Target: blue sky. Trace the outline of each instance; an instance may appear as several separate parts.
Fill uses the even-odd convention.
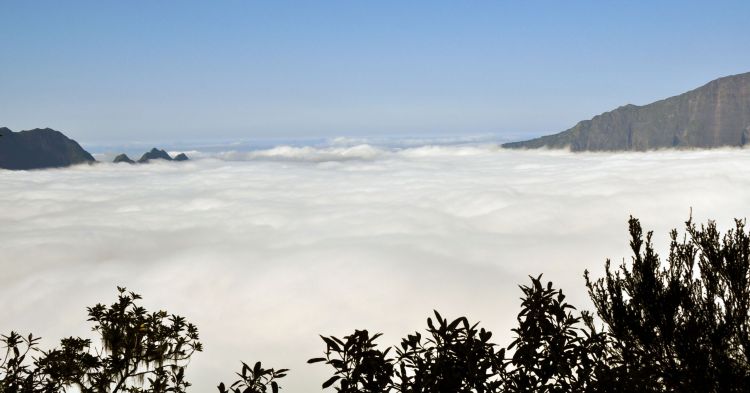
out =
[[[750,71],[749,1],[706,2],[672,1],[647,2],[475,1],[377,1],[228,1],[206,2],[176,1],[80,2],[0,0],[0,124],[16,130],[50,126],[86,142],[272,137],[276,138],[378,135],[454,135],[497,134],[514,138],[562,131],[579,121],[626,103],[644,104],[689,90],[717,77]]]

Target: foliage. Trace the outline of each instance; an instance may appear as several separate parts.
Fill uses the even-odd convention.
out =
[[[250,368],[244,361],[241,373],[237,373],[240,379],[231,384],[228,390],[223,382],[218,387],[219,393],[266,393],[270,385],[272,393],[278,393],[279,386],[276,380],[284,377],[289,369],[280,369],[278,370],[262,368],[261,362],[256,362],[253,368]]]
[[[512,330],[517,336],[507,349],[516,349],[508,362],[509,370],[505,379],[506,391],[513,392],[584,392],[597,390],[596,377],[601,368],[605,353],[605,336],[594,329],[592,316],[584,312],[577,316],[571,312],[576,308],[565,302],[565,296],[561,290],[554,289],[550,281],[544,287],[540,277],[531,277],[531,285],[520,286],[524,296],[522,300],[522,308],[517,317],[518,326]]]
[[[0,336],[0,343],[5,352],[2,358],[0,358],[0,393],[19,393],[32,392],[37,390],[38,384],[34,370],[27,360],[31,351],[35,351],[40,339],[30,334],[26,337],[12,331],[7,335]]]
[[[324,362],[334,368],[334,375],[323,384],[324,389],[339,381],[337,392],[466,393],[518,392],[576,392],[597,391],[596,376],[602,365],[605,347],[604,334],[594,330],[591,315],[585,314],[576,317],[572,313],[573,307],[564,301],[565,296],[550,283],[542,285],[539,277],[531,279],[531,285],[523,286],[522,309],[518,316],[519,327],[515,329],[516,339],[506,348],[500,348],[490,341],[493,333],[470,323],[465,316],[450,321],[435,311],[435,319],[427,318],[427,336],[418,332],[408,335],[396,349],[396,359],[390,359],[385,356],[391,348],[379,352],[373,342],[380,334],[370,338],[366,331],[358,331],[342,340],[335,337],[322,337],[326,344],[326,357],[310,359],[309,363]],[[362,375],[379,375],[377,384],[364,384]]]
[[[321,385],[325,389],[337,382],[336,391],[340,393],[352,393],[356,392],[371,393],[386,392],[389,388],[393,371],[393,360],[387,357],[390,347],[383,351],[376,349],[375,340],[382,335],[379,333],[371,336],[367,330],[357,330],[342,340],[333,336],[329,337],[321,336],[326,345],[325,358],[315,358],[308,360],[308,363],[324,362],[334,368],[334,375]]]
[[[395,375],[397,379],[394,389],[402,393],[431,392],[492,392],[499,388],[501,382],[498,377],[503,368],[504,350],[495,351],[496,344],[488,342],[493,334],[483,328],[478,329],[476,324],[471,325],[466,317],[461,317],[449,322],[436,311],[434,311],[436,325],[431,318],[427,319],[427,338],[423,339],[418,332],[403,339],[397,351],[399,368]]]
[[[638,384],[642,391],[670,391],[735,392],[746,391],[750,381],[750,240],[743,221],[735,220],[735,227],[722,237],[713,221],[699,228],[689,220],[686,224],[686,235],[679,239],[676,231],[672,231],[669,253],[665,267],[654,249],[650,231],[644,239],[639,220],[630,217],[630,245],[634,255],[630,267],[623,262],[616,272],[607,260],[605,277],[592,282],[586,275],[590,295],[599,315],[608,328],[611,371],[608,378],[620,385]]]
[[[28,381],[24,392],[60,392],[72,387],[83,393],[115,393],[119,392],[140,393],[182,393],[191,384],[184,378],[184,370],[187,362],[194,352],[202,350],[197,328],[180,316],[170,315],[166,311],[148,312],[136,303],[141,296],[118,287],[118,301],[109,306],[101,304],[88,308],[89,320],[94,322],[93,330],[101,336],[102,348],[93,347],[91,340],[73,337],[62,339],[59,347],[41,354],[34,362],[34,367],[17,368],[27,354],[19,355],[18,347],[25,342],[28,348],[34,347],[38,341],[31,337],[22,342],[13,333],[4,339],[7,348],[16,355],[7,362],[8,374],[2,377],[2,386],[9,386],[3,393],[15,392],[20,376],[26,376]]]
[[[673,229],[668,257],[662,260],[653,247],[651,233],[644,235],[638,220],[631,217],[629,224],[632,261],[613,268],[607,260],[604,277],[594,280],[585,272],[586,285],[597,315],[577,311],[567,300],[562,291],[534,276],[528,285],[519,286],[523,295],[512,342],[505,348],[491,342],[492,333],[463,317],[447,320],[436,311],[428,320],[426,332],[409,334],[394,348],[380,349],[376,341],[382,336],[362,329],[340,339],[334,336],[321,336],[325,344],[324,357],[310,359],[308,363],[325,363],[334,372],[322,385],[323,389],[331,388],[340,393],[409,393],[632,392],[744,392],[750,384],[750,237],[743,221],[735,220],[735,227],[722,236],[713,221],[698,227],[689,219],[681,239]],[[185,378],[185,368],[192,355],[202,349],[197,328],[181,317],[164,311],[148,312],[137,304],[141,296],[118,287],[118,300],[109,307],[101,304],[88,308],[89,321],[101,339],[101,349],[87,339],[72,337],[63,339],[58,348],[48,351],[38,350],[38,338],[13,332],[0,338],[0,393],[58,393],[71,389],[85,393],[184,393],[190,385]],[[238,379],[228,387],[221,382],[218,393],[279,393],[278,379],[285,377],[288,369],[264,369],[259,361],[252,367],[244,363]],[[604,328],[594,327],[597,316]]]

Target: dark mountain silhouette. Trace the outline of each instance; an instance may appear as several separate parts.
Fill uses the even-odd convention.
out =
[[[573,151],[600,151],[633,150],[640,151],[663,148],[709,148],[727,146],[743,146],[750,143],[750,72],[714,80],[703,86],[680,95],[655,102],[644,106],[626,105],[581,122],[572,128],[557,134],[545,136],[527,141],[502,144],[507,148],[569,148]]]
[[[178,154],[177,156],[173,158],[164,150],[153,148],[151,150],[143,154],[137,163],[147,163],[153,160],[180,161],[185,161],[189,160],[188,156],[183,153]],[[137,162],[130,159],[125,153],[117,155],[113,161],[115,163],[128,163],[133,164]]]
[[[48,128],[14,132],[4,126],[0,131],[0,168],[18,170],[64,167],[76,164],[96,162],[94,157],[86,151],[75,141],[70,139],[60,132]]]
[[[157,149],[158,148],[153,148],[148,152],[143,154],[143,156],[137,161],[140,163],[145,163],[151,160],[158,159],[162,159],[170,161],[174,160],[172,158],[166,151]]]
[[[136,163],[125,154],[120,154],[114,158],[113,163],[123,163],[134,164]]]

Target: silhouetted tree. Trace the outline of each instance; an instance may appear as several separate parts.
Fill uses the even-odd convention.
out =
[[[282,369],[276,370],[263,368],[261,362],[256,362],[254,367],[250,368],[247,364],[243,362],[243,366],[241,372],[236,374],[241,377],[227,388],[223,382],[218,385],[219,393],[266,393],[270,387],[272,393],[278,393],[280,388],[276,380],[284,377],[289,369]]]
[[[466,393],[522,392],[589,392],[608,391],[604,385],[598,384],[598,375],[607,375],[605,334],[595,330],[591,314],[573,315],[574,307],[566,302],[562,291],[553,288],[551,283],[542,286],[541,277],[531,277],[531,285],[522,286],[522,308],[518,316],[518,327],[514,329],[516,337],[506,350],[489,341],[493,333],[470,323],[465,316],[450,321],[435,311],[434,318],[427,318],[427,335],[417,332],[404,338],[396,349],[396,359],[387,358],[390,347],[380,352],[374,342],[379,334],[370,337],[367,331],[358,331],[342,340],[335,337],[322,337],[326,344],[326,357],[311,359],[310,363],[325,362],[334,368],[334,375],[323,384],[324,388],[334,385],[339,392]],[[508,359],[505,353],[513,353]]]
[[[686,234],[680,240],[676,230],[671,231],[671,243],[665,267],[653,247],[650,231],[644,239],[639,220],[630,217],[630,245],[633,252],[632,264],[623,264],[614,272],[608,260],[604,278],[593,281],[585,274],[590,295],[609,335],[610,371],[601,377],[618,386],[636,386],[643,392],[747,392],[750,382],[750,236],[745,232],[745,221],[735,220],[735,228],[721,237],[713,221],[697,229],[690,219],[686,224]]]
[[[432,392],[476,392],[481,393],[498,391],[502,384],[504,350],[496,351],[496,345],[489,341],[493,334],[483,328],[477,328],[478,324],[470,324],[467,318],[461,317],[450,322],[434,310],[435,320],[427,319],[427,336],[424,340],[418,331],[402,340],[400,348],[397,348],[398,367],[394,389],[402,393]]]
[[[34,368],[29,359],[30,351],[36,351],[39,339],[30,334],[26,337],[12,331],[7,335],[0,336],[0,343],[2,346],[0,350],[4,350],[4,354],[0,359],[0,393],[30,393],[38,390],[39,383]]]
[[[324,357],[309,359],[309,363],[324,363],[333,368],[333,375],[322,384],[323,389],[332,388],[341,393],[407,393],[634,392],[747,392],[750,385],[750,235],[746,231],[744,221],[736,220],[734,229],[721,236],[713,221],[699,228],[689,220],[681,239],[673,229],[668,257],[663,261],[655,252],[650,232],[644,237],[639,221],[631,217],[629,224],[632,263],[623,263],[615,270],[607,260],[605,276],[594,281],[585,272],[586,284],[604,330],[595,329],[594,315],[578,311],[566,301],[563,292],[533,276],[530,284],[521,286],[523,296],[512,343],[504,349],[491,342],[492,333],[462,317],[450,321],[435,311],[434,318],[428,318],[426,332],[410,334],[394,348],[378,349],[377,340],[382,335],[360,330],[342,338],[321,336],[326,346]],[[190,356],[202,349],[197,328],[183,318],[163,311],[149,312],[136,303],[141,297],[120,287],[117,303],[88,308],[89,319],[102,340],[99,348],[91,340],[72,337],[62,340],[59,347],[47,352],[37,349],[39,338],[11,333],[0,338],[0,393],[60,393],[71,388],[82,393],[183,393],[190,385],[183,374]],[[279,393],[278,379],[285,377],[288,369],[264,369],[259,361],[252,368],[244,363],[238,379],[228,387],[221,382],[218,393]]]
[[[101,336],[102,348],[93,347],[91,340],[71,337],[62,340],[59,348],[44,353],[36,362],[39,374],[43,376],[46,390],[55,391],[61,388],[74,387],[84,393],[115,393],[125,391],[132,393],[182,393],[191,384],[185,379],[184,370],[188,360],[194,352],[202,350],[197,328],[182,317],[162,311],[149,312],[135,302],[142,298],[137,294],[118,287],[118,301],[109,306],[101,304],[88,308],[89,320],[94,322],[93,330]]]
[[[573,314],[575,307],[565,302],[565,296],[561,290],[555,289],[550,281],[544,287],[540,277],[530,277],[532,285],[525,285],[520,287],[524,295],[522,299],[522,308],[517,317],[518,326],[512,330],[517,336],[507,349],[515,351],[507,363],[508,371],[505,377],[505,392],[588,392],[597,391],[597,374],[606,366],[603,362],[605,358],[605,335],[596,331],[591,315],[585,312],[578,315]]]
[[[388,357],[389,347],[384,351],[377,350],[375,340],[382,335],[378,333],[371,336],[367,330],[356,330],[353,334],[346,336],[342,340],[333,336],[327,337],[321,336],[326,345],[325,358],[315,358],[308,360],[308,363],[324,362],[334,368],[334,375],[322,384],[323,389],[334,386],[338,393],[353,393],[357,392],[372,393],[389,392],[393,370],[393,359]]]

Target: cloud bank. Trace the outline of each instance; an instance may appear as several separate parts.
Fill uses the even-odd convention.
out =
[[[575,304],[588,308],[582,277],[584,268],[599,276],[605,259],[628,257],[627,220],[630,213],[641,218],[646,228],[653,229],[659,249],[666,250],[667,231],[686,220],[691,208],[697,221],[713,218],[725,229],[734,217],[747,217],[750,194],[750,156],[742,150],[599,154],[578,154],[550,151],[509,151],[490,146],[427,146],[394,149],[346,144],[323,147],[282,147],[252,152],[192,153],[200,159],[181,164],[158,163],[135,166],[100,165],[31,172],[0,171],[0,310],[0,333],[13,329],[42,335],[48,348],[65,335],[90,335],[84,307],[114,299],[116,285],[123,285],[144,295],[144,305],[184,315],[199,326],[206,351],[197,355],[188,370],[195,391],[211,391],[218,382],[231,380],[240,360],[293,369],[283,386],[290,392],[305,392],[322,382],[328,370],[303,363],[323,350],[318,334],[344,335],[359,327],[384,332],[383,344],[396,344],[399,338],[421,327],[433,308],[449,316],[466,315],[497,333],[497,342],[507,345],[519,303],[518,285],[539,272],[565,290]]]

